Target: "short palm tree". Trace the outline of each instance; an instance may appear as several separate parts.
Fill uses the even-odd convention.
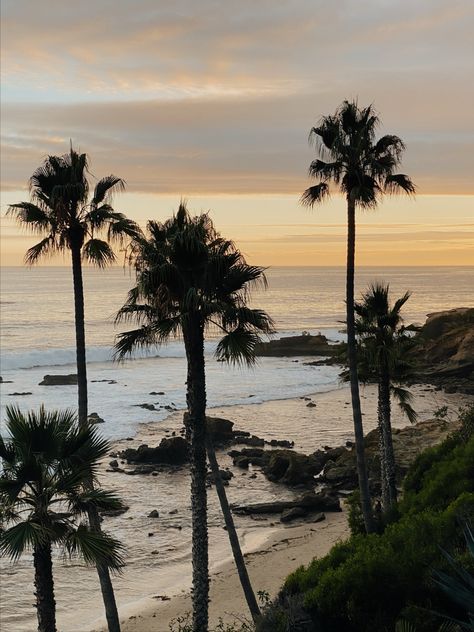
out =
[[[0,437],[0,457],[3,463],[0,478],[0,513],[2,520],[0,527],[0,553],[16,561],[26,550],[33,550],[38,628],[39,632],[56,632],[56,619],[53,576],[52,547],[59,547],[70,555],[81,555],[88,564],[100,564],[108,568],[119,569],[123,564],[121,555],[122,547],[118,541],[106,534],[93,531],[82,521],[92,505],[98,510],[117,509],[123,505],[113,493],[96,488],[92,490],[89,485],[90,477],[95,475],[98,462],[110,449],[107,442],[98,436],[96,429],[90,426],[78,426],[75,415],[70,411],[46,412],[44,408],[24,414],[16,407],[6,407],[6,439]]]
[[[218,359],[251,364],[255,361],[255,346],[260,340],[260,335],[273,332],[272,321],[265,312],[247,307],[250,287],[256,284],[265,284],[264,270],[260,267],[248,265],[233,243],[220,237],[207,214],[191,217],[182,203],[176,215],[164,223],[148,222],[148,237],[138,238],[132,243],[131,260],[135,267],[137,283],[118,315],[118,320],[131,319],[141,326],[137,329],[120,334],[116,347],[118,357],[124,357],[138,347],[161,344],[180,332],[183,337],[187,361],[187,400],[188,414],[185,421],[187,435],[190,440],[191,476],[193,591],[193,632],[206,632],[208,628],[208,594],[209,590],[206,473],[206,449],[210,452],[212,466],[219,481],[219,474],[212,443],[206,433],[206,392],[204,342],[206,331],[213,328],[225,332],[217,346],[216,355]],[[250,611],[258,613],[258,607],[253,596],[254,605]],[[238,570],[246,575],[245,567]]]
[[[330,195],[330,184],[333,183],[346,198],[348,230],[347,243],[346,292],[347,344],[358,475],[362,509],[367,532],[374,531],[374,525],[364,451],[362,418],[357,370],[357,351],[354,318],[355,216],[356,209],[374,209],[385,193],[404,192],[412,195],[416,189],[407,175],[394,173],[399,164],[405,147],[403,141],[397,136],[387,135],[376,140],[376,131],[380,121],[373,107],[359,108],[356,101],[344,101],[334,114],[322,117],[316,127],[311,128],[310,141],[314,141],[319,156],[309,166],[309,175],[317,180],[317,184],[306,189],[301,198],[303,204],[311,207],[324,201]]]
[[[38,234],[44,238],[26,252],[25,261],[28,265],[36,264],[41,258],[67,251],[71,252],[73,279],[78,387],[78,415],[80,424],[87,424],[88,405],[83,282],[82,265],[83,260],[102,268],[114,262],[115,254],[108,242],[122,245],[125,239],[134,237],[140,233],[138,226],[124,215],[115,211],[111,205],[113,193],[124,189],[124,180],[113,175],[106,176],[96,183],[92,197],[89,197],[88,166],[87,154],[78,154],[71,146],[69,153],[61,156],[48,156],[42,165],[35,171],[30,179],[31,202],[19,202],[9,207],[9,212],[21,225]],[[110,632],[120,632],[120,626],[113,588],[107,568],[97,567]],[[93,528],[100,531],[100,522],[93,506],[89,519]],[[106,236],[106,242],[99,237]]]
[[[365,381],[377,380],[378,386],[378,424],[380,436],[380,448],[382,499],[382,504],[384,511],[391,509],[397,500],[395,469],[395,460],[393,448],[391,422],[391,395],[396,398],[402,411],[413,424],[418,416],[411,405],[411,393],[401,385],[410,377],[412,367],[407,358],[407,352],[412,340],[407,336],[402,324],[401,309],[410,297],[410,292],[406,293],[390,305],[389,284],[376,283],[370,286],[367,292],[362,295],[362,300],[354,305],[357,316],[355,325],[359,341],[359,376]]]

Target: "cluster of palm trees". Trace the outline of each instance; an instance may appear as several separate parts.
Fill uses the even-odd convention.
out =
[[[39,632],[56,632],[51,546],[59,545],[71,554],[81,553],[87,562],[97,565],[109,632],[120,632],[120,624],[109,569],[119,569],[122,563],[121,544],[101,531],[99,510],[121,506],[118,498],[96,486],[97,461],[107,452],[107,443],[98,437],[87,420],[87,381],[82,264],[84,260],[102,267],[116,260],[111,243],[123,246],[137,279],[116,319],[135,323],[136,328],[118,335],[115,355],[120,360],[139,347],[164,344],[170,337],[182,335],[187,361],[185,428],[190,450],[191,476],[193,592],[193,632],[208,631],[209,584],[206,473],[209,458],[241,582],[254,621],[260,614],[243,559],[211,438],[206,428],[206,384],[204,343],[208,330],[221,332],[216,352],[218,359],[233,363],[253,364],[260,337],[274,332],[272,320],[264,311],[247,306],[252,287],[267,285],[263,267],[249,265],[234,244],[217,233],[208,214],[191,216],[182,202],[175,216],[164,222],[149,221],[145,231],[112,207],[112,194],[125,188],[123,180],[112,175],[100,180],[89,197],[87,157],[71,148],[66,156],[49,156],[30,179],[31,201],[12,205],[9,212],[21,223],[44,237],[25,254],[28,265],[57,252],[70,251],[73,275],[78,383],[78,421],[71,412],[47,413],[44,409],[24,415],[16,408],[7,409],[8,439],[0,442],[0,456],[4,463],[0,479],[0,552],[16,559],[27,548],[33,548]],[[319,157],[311,163],[309,173],[319,181],[303,193],[302,203],[312,206],[328,197],[332,181],[346,197],[348,214],[347,286],[346,297],[349,371],[362,508],[367,533],[375,528],[365,461],[358,379],[377,379],[379,386],[379,417],[383,508],[388,510],[396,502],[395,471],[390,421],[390,394],[394,391],[408,415],[413,418],[408,394],[400,385],[404,377],[402,345],[407,341],[401,330],[400,310],[409,295],[389,305],[388,286],[373,286],[357,305],[354,300],[355,209],[375,207],[382,193],[415,192],[409,177],[395,173],[405,145],[396,135],[374,139],[379,120],[371,106],[360,110],[356,102],[344,102],[332,116],[323,117],[309,137],[316,142]]]

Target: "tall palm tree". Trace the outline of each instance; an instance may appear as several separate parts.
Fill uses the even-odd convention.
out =
[[[357,316],[355,325],[359,341],[359,374],[363,381],[377,380],[378,386],[378,422],[380,441],[381,478],[382,490],[382,504],[384,511],[390,510],[395,504],[397,500],[395,469],[395,460],[393,448],[391,422],[391,395],[396,398],[402,411],[413,424],[418,417],[411,405],[412,394],[401,385],[410,376],[412,367],[407,358],[407,351],[412,345],[402,325],[401,309],[410,297],[410,292],[406,293],[391,305],[389,295],[389,284],[377,283],[369,286],[368,290],[362,295],[362,300],[354,305]]]
[[[33,550],[38,628],[39,632],[56,632],[56,613],[54,591],[52,548],[58,546],[70,555],[81,555],[88,564],[100,564],[108,568],[119,569],[123,563],[121,555],[122,547],[118,541],[104,533],[97,533],[81,522],[92,505],[98,510],[121,508],[121,501],[110,492],[89,486],[90,476],[95,474],[99,460],[110,450],[108,442],[98,436],[96,429],[87,425],[79,427],[72,411],[46,412],[44,408],[24,414],[16,407],[6,407],[7,439],[0,438],[0,456],[3,468],[0,477],[0,504],[2,519],[0,527],[0,553],[16,561],[28,548]]]
[[[78,382],[78,416],[80,425],[87,424],[88,407],[83,284],[82,267],[83,260],[102,268],[114,262],[115,254],[108,242],[114,242],[121,246],[126,238],[132,238],[140,233],[138,226],[124,215],[115,211],[111,205],[113,193],[124,189],[124,181],[113,175],[106,176],[96,183],[92,197],[89,199],[88,164],[87,154],[78,154],[71,146],[69,153],[61,156],[48,156],[40,167],[35,171],[30,179],[31,201],[18,203],[10,206],[9,213],[15,217],[19,224],[44,237],[26,252],[25,261],[28,265],[36,264],[41,258],[70,251],[72,264],[75,317],[76,355]],[[120,632],[120,626],[114,593],[108,569],[97,567],[110,632]],[[93,529],[100,530],[100,523],[97,512],[91,507],[90,521]],[[102,240],[100,236],[105,236],[107,241]]]
[[[357,370],[357,353],[354,318],[355,217],[356,209],[374,209],[384,194],[402,192],[413,195],[415,188],[408,175],[393,173],[399,164],[405,145],[398,136],[387,135],[376,140],[376,131],[380,121],[372,105],[360,109],[356,101],[344,101],[334,114],[322,117],[316,127],[311,128],[310,141],[315,143],[319,157],[309,166],[309,175],[319,181],[304,192],[301,199],[303,204],[311,207],[324,201],[330,194],[329,184],[333,183],[346,198],[348,231],[347,238],[346,296],[347,344],[358,475],[363,516],[367,533],[374,530],[374,525],[364,451],[362,418]]]
[[[204,340],[207,329],[217,329],[225,332],[217,346],[216,355],[218,359],[251,364],[255,361],[255,346],[260,340],[260,335],[273,332],[273,323],[265,312],[247,307],[250,288],[257,284],[265,284],[264,268],[248,265],[233,243],[220,237],[207,214],[191,217],[187,211],[182,203],[176,215],[164,223],[148,222],[148,236],[132,241],[131,259],[136,271],[136,285],[129,293],[127,301],[118,314],[118,320],[133,320],[141,326],[137,329],[120,334],[116,346],[118,357],[124,357],[138,347],[161,344],[179,333],[183,336],[187,361],[187,400],[188,414],[185,419],[186,433],[190,440],[191,475],[193,593],[193,632],[207,632],[209,583],[206,481],[206,448],[210,454],[213,471],[218,469],[211,441],[206,432],[206,393]],[[259,611],[254,597],[254,605],[250,606],[252,614]],[[239,574],[247,572],[239,567]]]

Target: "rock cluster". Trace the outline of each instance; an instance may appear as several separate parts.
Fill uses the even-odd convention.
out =
[[[65,375],[45,375],[39,385],[51,386],[64,385],[77,385],[77,374],[67,374]]]
[[[314,335],[304,334],[296,336],[290,336],[267,342],[259,343],[256,347],[256,354],[259,356],[284,357],[305,356],[322,356],[333,357],[340,353],[340,344],[330,344],[327,338],[323,334]]]

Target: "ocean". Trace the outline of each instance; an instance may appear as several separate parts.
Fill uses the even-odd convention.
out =
[[[169,408],[184,409],[186,372],[183,343],[177,339],[162,347],[135,354],[134,358],[118,364],[113,359],[114,339],[119,330],[114,327],[114,318],[133,282],[131,270],[116,267],[104,270],[84,268],[86,328],[90,412],[96,412],[107,421],[100,429],[111,440],[133,435],[138,423],[163,419],[169,414]],[[26,409],[43,403],[49,408],[76,407],[76,387],[38,386],[45,374],[75,373],[74,323],[71,268],[38,266],[34,268],[14,267],[1,269],[1,349],[0,374],[6,383],[2,384],[1,419],[6,405],[15,403]],[[252,305],[266,310],[276,322],[278,335],[284,336],[307,331],[314,333],[320,331],[334,341],[343,339],[345,269],[341,267],[328,268],[277,267],[267,270],[268,290],[254,292]],[[338,370],[334,367],[309,367],[290,359],[264,358],[253,368],[233,368],[216,362],[213,357],[216,341],[211,335],[206,344],[208,405],[212,407],[261,402],[328,390],[338,385]],[[389,281],[394,299],[409,289],[412,295],[405,308],[405,323],[423,323],[428,313],[454,307],[474,304],[473,267],[406,268],[359,268],[356,277],[356,296],[371,282],[378,280]],[[157,410],[147,411],[136,407],[142,403],[154,404]],[[149,394],[154,391],[165,393],[159,398]]]
[[[114,315],[124,301],[133,280],[128,271],[118,268],[102,271],[88,268],[84,269],[90,412],[96,412],[106,421],[98,427],[105,436],[119,444],[114,448],[136,447],[142,443],[156,445],[162,437],[179,430],[182,413],[170,413],[170,409],[184,410],[186,369],[183,345],[179,339],[120,364],[113,362]],[[236,427],[263,437],[294,440],[296,449],[308,453],[327,444],[334,446],[353,439],[349,391],[338,383],[339,368],[306,366],[303,358],[262,358],[253,369],[236,369],[215,361],[212,354],[217,341],[211,337],[206,344],[208,406],[218,415],[234,420]],[[74,327],[71,271],[66,267],[3,268],[1,269],[1,420],[6,404],[18,404],[24,411],[44,403],[49,408],[76,407],[76,386],[38,386],[45,374],[75,373]],[[163,472],[158,477],[134,476],[107,472],[107,457],[100,471],[101,484],[116,491],[130,508],[124,515],[104,519],[104,528],[125,543],[127,564],[122,575],[113,579],[121,614],[140,611],[140,598],[174,594],[190,586],[190,541],[189,478],[186,469],[171,473]],[[269,290],[255,293],[252,305],[267,310],[277,323],[278,335],[322,331],[332,342],[343,339],[345,269],[341,268],[272,268],[267,271]],[[357,271],[357,294],[375,279],[390,282],[394,298],[409,290],[413,293],[405,308],[405,323],[423,323],[427,313],[473,303],[472,268],[362,268]],[[103,611],[96,573],[77,560],[66,561],[58,550],[53,559],[59,630],[66,632],[85,632],[96,628]],[[0,558],[1,592],[2,603],[0,625],[2,632],[29,632],[35,628],[32,557],[27,553],[15,564]],[[297,492],[268,481],[256,467],[241,473],[224,450],[218,452],[219,464],[235,473],[227,491],[231,502],[245,503],[294,497]],[[215,492],[209,490],[208,503],[211,567],[215,568],[231,556]],[[246,551],[258,548],[276,527],[274,522],[237,515],[236,522],[240,538]],[[419,386],[414,405],[422,420],[429,418],[436,407],[457,402],[458,395],[447,395]],[[376,398],[369,388],[362,391],[365,431],[376,427]],[[394,407],[394,428],[408,424]],[[316,394],[317,406],[309,408],[301,397]],[[137,406],[143,403],[153,403],[157,409],[149,412]],[[160,511],[159,520],[147,517],[152,509]]]

